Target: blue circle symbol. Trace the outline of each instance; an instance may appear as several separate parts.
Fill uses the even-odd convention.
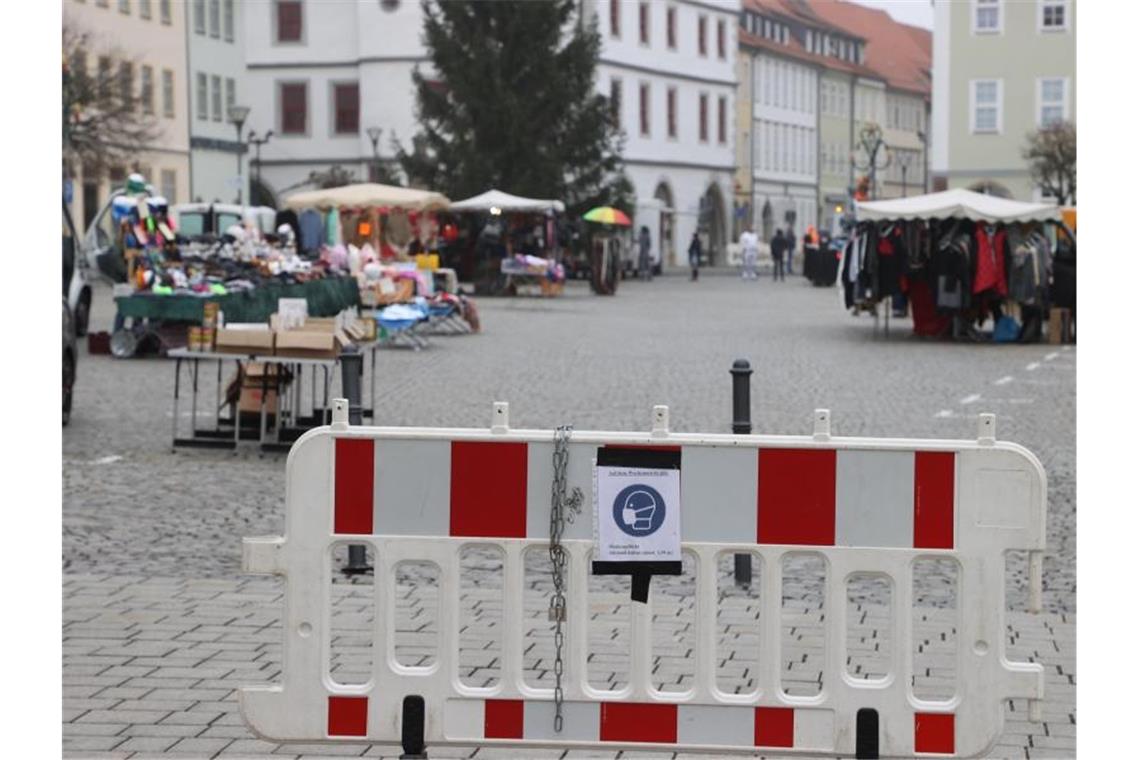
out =
[[[636,538],[649,536],[655,533],[663,524],[666,514],[666,504],[659,492],[650,486],[642,484],[633,484],[622,489],[613,502],[613,515],[616,525],[626,534]]]

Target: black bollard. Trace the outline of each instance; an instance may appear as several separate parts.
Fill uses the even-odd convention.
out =
[[[342,391],[349,404],[349,425],[362,425],[362,410],[361,403],[362,389],[363,357],[354,346],[347,346],[341,355]],[[366,546],[358,544],[349,544],[348,549],[348,561],[341,571],[347,575],[357,575],[370,572],[374,569],[367,563]]]
[[[730,371],[733,379],[733,413],[732,430],[733,434],[748,434],[752,432],[750,397],[750,377],[753,371],[747,359],[736,359]],[[747,587],[751,586],[752,571],[750,554],[734,554],[734,579],[738,586]]]

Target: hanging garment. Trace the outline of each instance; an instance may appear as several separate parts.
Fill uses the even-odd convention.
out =
[[[931,269],[936,288],[935,301],[939,309],[956,311],[969,308],[971,304],[970,289],[971,276],[970,236],[966,234],[956,234],[952,232],[940,241]]]
[[[977,262],[972,292],[976,294],[992,289],[1002,296],[1007,296],[1008,290],[1005,273],[1006,241],[1006,232],[1002,229],[996,229],[978,221],[975,231],[975,238],[977,249]]]
[[[1009,297],[1020,303],[1033,305],[1037,301],[1041,281],[1037,248],[1029,238],[1011,231],[1010,242]]]
[[[322,242],[323,223],[319,212],[314,209],[309,209],[302,212],[298,218],[298,225],[300,233],[297,239],[301,253],[308,253],[318,250]]]
[[[910,282],[909,293],[914,331],[916,335],[928,337],[940,337],[949,334],[952,322],[952,318],[948,315],[938,313],[933,295],[927,282],[921,279],[917,279]]]

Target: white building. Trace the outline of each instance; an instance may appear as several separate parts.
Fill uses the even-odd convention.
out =
[[[425,70],[429,62],[421,43],[422,15],[418,0],[358,0],[354,2],[321,2],[317,0],[265,0],[249,4],[245,10],[244,29],[246,44],[247,82],[245,101],[252,109],[246,126],[261,135],[269,129],[274,133],[250,169],[254,177],[275,197],[305,182],[311,171],[324,171],[335,165],[353,172],[359,181],[368,179],[374,156],[368,128],[383,129],[377,148],[382,160],[391,161],[390,139],[394,137],[407,147],[417,130],[414,87],[411,74],[418,63]]]
[[[190,196],[197,201],[235,202],[239,198],[238,174],[246,175],[244,169],[239,172],[239,159],[242,155],[236,128],[228,118],[230,105],[246,104],[244,41],[242,23],[245,4],[242,0],[193,0],[179,6],[185,14],[188,46],[188,57],[186,90],[189,94],[188,113],[191,153],[190,176]]]
[[[586,10],[596,14],[603,45],[596,79],[599,91],[615,99],[626,139],[624,155],[626,170],[639,200],[633,223],[650,228],[655,258],[660,255],[664,266],[685,265],[689,241],[694,230],[700,230],[704,249],[714,265],[724,263],[733,195],[737,29],[740,0],[644,1],[594,0]]]

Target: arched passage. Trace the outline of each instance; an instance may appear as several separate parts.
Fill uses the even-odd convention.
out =
[[[706,256],[710,266],[725,262],[725,206],[723,196],[719,186],[714,183],[709,186],[700,203],[700,215],[698,229],[705,236]]]
[[[252,206],[266,206],[272,208],[277,208],[277,199],[275,194],[269,186],[258,177],[251,178],[249,204]]]
[[[992,180],[982,180],[967,188],[972,191],[984,194],[1007,199],[1012,199],[1013,195],[1004,185]]]

